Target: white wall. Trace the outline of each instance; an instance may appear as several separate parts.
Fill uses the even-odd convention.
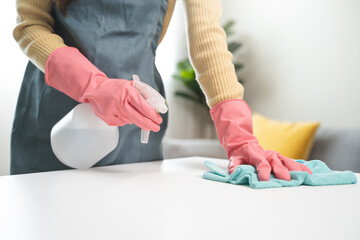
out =
[[[279,120],[302,120],[315,121],[320,120],[324,126],[341,127],[360,127],[360,0],[354,0],[227,0],[223,0],[223,7],[224,19],[234,18],[237,22],[236,29],[238,36],[245,44],[244,52],[242,58],[247,68],[244,72],[245,86],[245,97],[254,111]]]
[[[166,135],[167,137],[171,136],[175,137],[184,138],[190,135],[193,128],[194,121],[192,120],[192,116],[189,111],[192,106],[192,104],[185,100],[174,96],[174,92],[178,89],[182,88],[181,84],[173,79],[172,76],[176,70],[176,63],[181,60],[187,57],[185,27],[182,1],[177,1],[173,15],[165,37],[159,46],[156,55],[156,64],[161,75],[165,86],[167,102],[169,106],[169,120],[168,129]]]
[[[0,92],[0,109],[1,113],[0,124],[0,175],[7,175],[9,172],[10,160],[10,138],[12,123],[16,105],[17,97],[18,95],[23,74],[26,66],[27,60],[25,56],[21,51],[12,36],[12,31],[15,26],[16,19],[15,6],[15,1],[2,1],[2,8],[4,11],[0,15],[0,27],[1,31],[0,46],[1,57],[0,58],[0,74],[1,78],[0,85],[1,83]]]

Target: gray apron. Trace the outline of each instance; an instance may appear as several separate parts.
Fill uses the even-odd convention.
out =
[[[163,83],[155,65],[155,53],[161,33],[163,21],[167,10],[167,0],[76,0],[68,5],[65,18],[54,4],[52,15],[55,21],[54,31],[63,38],[66,44],[77,48],[99,69],[105,73],[109,78],[126,79],[132,80],[132,74],[138,74],[141,80],[154,88],[165,97]],[[54,125],[79,103],[57,90],[46,85],[43,73],[29,61],[20,91],[14,119],[11,140],[11,174],[17,174],[69,169],[56,158],[50,146],[50,131]],[[119,128],[119,143],[115,150],[98,162],[95,166],[99,166],[159,160],[163,159],[161,143],[167,127],[168,115],[162,114],[163,121],[160,132],[150,132],[149,144],[141,144],[140,139],[141,129],[135,125],[126,125]]]

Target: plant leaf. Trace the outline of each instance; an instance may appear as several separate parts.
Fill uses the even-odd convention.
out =
[[[239,79],[238,77],[238,82],[241,84],[245,83],[244,82],[244,80],[243,79]]]
[[[234,66],[236,71],[237,71],[243,68],[244,66],[244,65],[239,63],[235,63]]]
[[[183,83],[184,85],[184,82],[188,81],[188,79],[182,78],[180,75],[176,74],[171,75],[173,76],[173,78]]]
[[[180,71],[180,74],[181,78],[191,80],[195,79],[195,71],[192,69],[184,69]]]
[[[223,28],[227,36],[231,36],[233,34],[232,27],[234,26],[235,22],[234,20],[228,20],[223,26]]]
[[[233,53],[242,46],[242,44],[238,42],[230,42],[228,45],[228,50],[232,53]]]

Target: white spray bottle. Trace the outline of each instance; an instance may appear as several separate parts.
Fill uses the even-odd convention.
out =
[[[116,148],[119,140],[119,132],[117,126],[109,126],[101,119],[95,115],[89,103],[83,103],[78,105],[73,109],[52,128],[51,135],[51,146],[55,155],[61,162],[70,167],[81,169],[86,169],[91,167]]]
[[[68,166],[73,168],[84,169],[90,168],[116,148],[119,140],[119,134],[118,127],[108,125],[94,113],[89,103],[83,103],[78,105],[73,109],[58,122],[54,126],[51,131],[51,147],[56,157],[63,163]],[[157,91],[146,84],[141,82],[137,75],[133,75],[134,86],[149,104],[153,106],[158,112],[164,113],[168,110],[165,100]],[[149,132],[141,130],[141,143],[148,143]]]

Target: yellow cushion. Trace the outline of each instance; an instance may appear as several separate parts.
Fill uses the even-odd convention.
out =
[[[266,150],[273,150],[278,152],[284,156],[294,159],[301,159],[308,160],[309,153],[312,147],[315,133],[321,122],[293,122],[272,120],[254,112],[253,117],[253,124],[254,134],[257,138],[261,146]]]

